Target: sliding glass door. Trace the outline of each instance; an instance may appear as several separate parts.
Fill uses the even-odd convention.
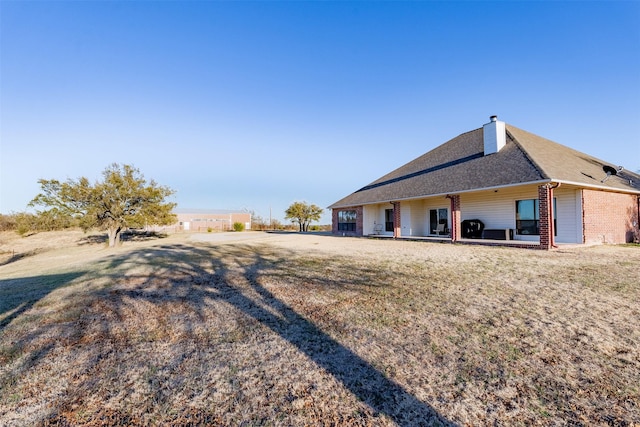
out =
[[[438,209],[430,209],[429,214],[430,234],[435,235],[449,235],[449,217],[447,208],[440,208]]]

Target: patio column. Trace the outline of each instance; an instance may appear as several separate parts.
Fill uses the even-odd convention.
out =
[[[538,186],[539,212],[539,239],[540,237],[539,247],[545,250],[549,250],[554,246],[553,237],[553,187],[548,184]]]
[[[401,206],[400,202],[391,202],[393,206],[393,225],[394,223],[393,232],[393,238],[397,238],[401,237]]]
[[[455,242],[461,239],[461,224],[460,199],[460,195],[448,195],[447,198],[449,198],[451,203],[451,209],[450,207],[451,215],[451,225],[450,227],[451,241]]]

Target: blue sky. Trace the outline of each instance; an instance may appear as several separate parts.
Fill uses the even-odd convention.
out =
[[[173,199],[181,208],[250,209],[264,217],[283,219],[285,208],[300,199],[324,207],[461,133],[481,127],[494,114],[508,123],[631,170],[640,170],[640,1],[506,2],[333,2],[13,1],[1,0],[0,11],[0,213],[20,212],[39,191],[37,179],[98,178],[106,166],[114,162],[133,164],[146,176],[178,191]]]

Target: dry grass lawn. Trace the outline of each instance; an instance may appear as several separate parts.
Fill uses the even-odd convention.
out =
[[[603,246],[543,251],[402,241],[389,241],[292,234],[262,234],[256,239],[233,242],[198,241],[186,233],[159,239],[126,242],[122,247],[110,251],[94,236],[70,232],[40,234],[26,238],[0,233],[0,426],[198,425],[273,426],[332,425],[382,426],[397,425],[515,425],[640,426],[640,246]]]

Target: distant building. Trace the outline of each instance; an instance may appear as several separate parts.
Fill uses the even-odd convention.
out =
[[[197,232],[216,231],[224,231],[233,230],[233,223],[243,223],[246,230],[251,230],[251,214],[246,212],[241,212],[230,210],[217,210],[195,209],[190,210],[184,209],[178,209],[174,211],[178,218],[178,222],[170,227],[175,227],[177,231],[193,231]]]

